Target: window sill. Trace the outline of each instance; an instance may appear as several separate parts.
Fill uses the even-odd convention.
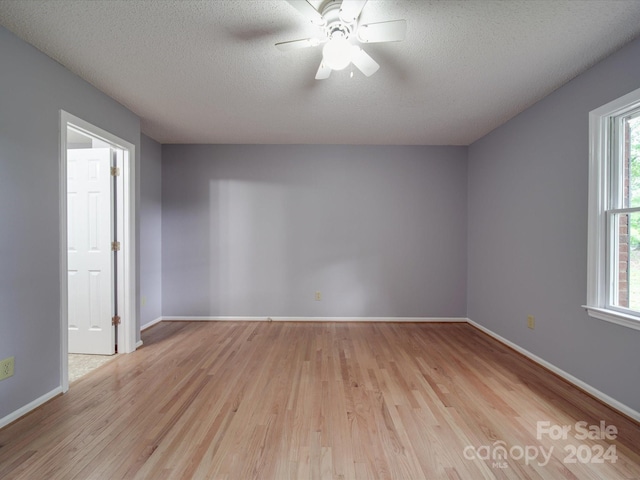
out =
[[[640,330],[640,317],[613,310],[598,307],[588,306],[583,306],[587,311],[590,316],[602,320],[624,326],[636,330]]]

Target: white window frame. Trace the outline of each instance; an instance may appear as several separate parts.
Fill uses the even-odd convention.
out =
[[[611,204],[612,166],[611,161],[612,153],[618,145],[611,143],[618,140],[612,136],[612,126],[614,119],[640,107],[640,88],[630,93],[590,112],[589,117],[589,183],[588,222],[587,303],[584,307],[590,316],[634,329],[640,330],[640,313],[631,310],[609,306],[607,295],[609,278],[608,271],[608,255],[612,255],[607,248],[610,235],[607,216],[607,210]]]

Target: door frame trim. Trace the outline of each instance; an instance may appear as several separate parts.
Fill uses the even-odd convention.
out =
[[[118,349],[120,353],[130,353],[136,350],[136,266],[137,262],[136,241],[136,223],[137,215],[135,207],[136,192],[135,169],[135,145],[122,139],[63,110],[60,110],[59,192],[60,244],[60,352],[60,382],[63,393],[68,391],[68,291],[67,240],[67,126],[70,125],[125,151],[121,168],[122,182],[122,198],[124,214],[121,225],[123,230],[119,235],[121,239],[121,249],[118,256],[119,272],[123,272],[118,284],[119,308],[121,323],[118,329]]]

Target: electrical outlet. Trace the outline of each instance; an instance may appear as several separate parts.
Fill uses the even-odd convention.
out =
[[[535,318],[533,315],[529,315],[528,317],[527,315],[527,324],[528,328],[533,330],[535,327]]]
[[[316,291],[315,294],[315,300],[317,301],[321,301],[322,299],[322,295],[320,291]]]
[[[10,357],[0,361],[0,380],[5,379],[14,375],[14,357]]]

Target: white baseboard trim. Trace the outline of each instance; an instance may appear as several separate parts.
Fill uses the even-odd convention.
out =
[[[62,387],[58,387],[53,390],[45,394],[24,406],[4,417],[0,421],[0,429],[11,423],[35,409],[58,395],[63,393]]]
[[[245,321],[249,322],[262,321],[268,321],[268,317],[234,316],[164,316],[160,318],[164,321],[183,321],[187,322],[194,321]]]
[[[143,341],[141,340],[140,340],[136,342],[135,348],[137,349],[139,348],[143,345]]]
[[[440,318],[434,317],[269,317],[272,321],[291,322],[376,322],[399,323],[462,323],[467,322],[465,318],[444,317]]]
[[[141,325],[140,330],[143,331],[149,328],[154,325],[155,325],[163,320],[163,317],[159,317],[149,322],[144,325]]]
[[[581,389],[612,408],[640,423],[640,413],[615,399],[600,391],[583,381],[523,348],[470,319],[467,319],[468,323],[478,329],[500,342],[520,353],[531,360],[549,370],[575,386]]]
[[[292,317],[278,316],[266,317],[250,316],[246,317],[236,316],[162,316],[160,321],[264,321],[287,322],[380,322],[425,323],[466,323],[468,318],[460,317],[303,317]]]

